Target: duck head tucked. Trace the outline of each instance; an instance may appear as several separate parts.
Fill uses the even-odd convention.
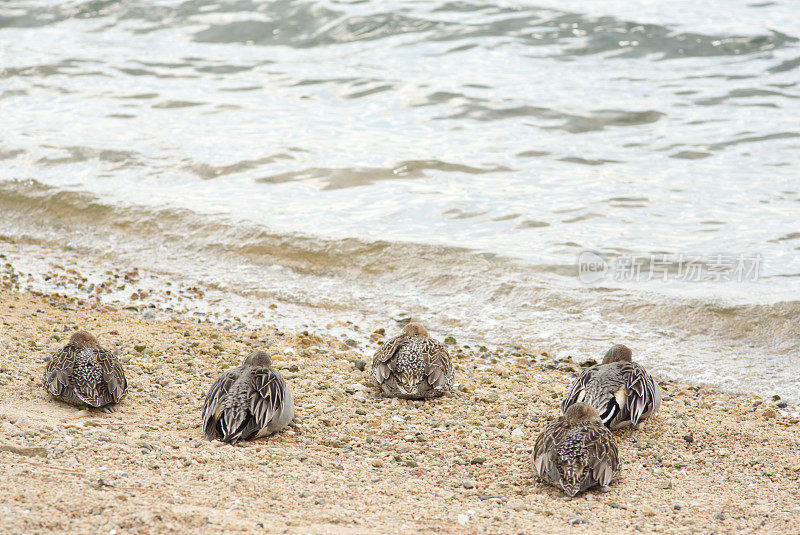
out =
[[[270,355],[265,351],[261,350],[257,350],[252,353],[245,359],[244,364],[255,367],[263,367],[272,368],[272,359]]]
[[[607,364],[617,362],[632,362],[632,352],[628,347],[622,344],[617,344],[607,351],[603,359],[602,364]]]
[[[569,407],[564,414],[564,415],[569,425],[578,425],[583,423],[594,422],[600,423],[601,422],[599,414],[595,408],[586,403],[578,402]]]
[[[95,347],[99,345],[98,341],[95,336],[90,333],[86,331],[77,331],[70,337],[69,342],[71,344],[82,348],[87,347]]]
[[[428,336],[428,332],[424,326],[418,323],[409,323],[402,329],[402,334],[407,337],[412,337],[419,336],[426,337]]]

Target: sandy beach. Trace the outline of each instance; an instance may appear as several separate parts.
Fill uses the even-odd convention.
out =
[[[387,332],[361,333],[358,325],[338,325],[372,340],[363,344],[324,332],[281,332],[278,325],[253,329],[234,323],[222,326],[187,316],[153,320],[141,311],[59,296],[14,291],[15,281],[6,276],[0,295],[0,456],[1,532],[144,533],[169,532],[375,533],[707,532],[796,532],[800,515],[800,424],[791,409],[752,396],[718,392],[691,385],[660,381],[664,394],[663,410],[640,431],[617,432],[624,469],[609,493],[589,492],[572,499],[536,480],[530,466],[530,451],[537,432],[558,413],[558,403],[582,365],[526,350],[499,350],[453,345],[457,387],[452,395],[423,403],[381,398],[364,369],[378,344],[399,327],[387,322]],[[276,364],[290,384],[298,404],[295,423],[277,436],[238,446],[207,442],[199,429],[200,408],[207,389],[220,370],[239,364],[245,355],[270,340],[281,350]],[[117,351],[126,369],[130,391],[113,414],[82,411],[49,398],[41,386],[44,362],[78,328],[93,331],[106,348]]]
[[[663,533],[800,535],[800,79],[798,1],[541,0],[534,2],[456,0],[284,0],[0,0],[0,534],[418,534]],[[610,486],[570,497],[536,476],[531,456],[537,436],[554,421],[573,382],[618,343],[661,385],[661,410],[636,429],[615,430],[621,470]],[[211,384],[255,350],[266,350],[294,396],[295,419],[273,436],[235,446],[206,440],[200,413]],[[385,397],[369,375],[375,352],[413,321],[450,350],[454,372],[453,389],[437,399],[408,401]],[[51,397],[42,382],[62,384],[57,353],[76,331],[88,331],[123,364],[129,389],[113,412],[72,406]],[[415,339],[395,355],[413,378],[422,368],[413,356],[425,342]],[[93,381],[100,375],[78,352],[72,368]],[[235,403],[249,399],[238,383]]]

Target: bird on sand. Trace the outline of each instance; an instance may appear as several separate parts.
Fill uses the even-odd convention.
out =
[[[95,408],[101,408],[106,412],[113,412],[113,405],[117,404],[127,392],[127,383],[122,365],[115,355],[101,347],[96,337],[85,331],[77,331],[70,338],[67,344],[54,355],[47,364],[43,376],[43,382],[46,390],[56,398],[73,405]]]
[[[202,411],[202,429],[208,440],[218,440],[228,443],[236,443],[243,440],[252,440],[276,433],[288,425],[294,417],[295,409],[293,396],[285,380],[279,372],[273,369],[271,355],[261,349],[250,354],[239,367],[224,371],[212,385],[208,391]]]
[[[618,474],[620,469],[617,443],[611,431],[603,425],[596,409],[585,403],[579,402],[570,406],[564,414],[546,426],[535,441],[533,456],[534,469],[541,478],[559,488],[570,497],[597,485],[604,491]]]
[[[632,352],[626,345],[617,344],[607,351],[602,362],[583,371],[573,383],[561,406],[564,413],[573,403],[582,402],[590,404],[597,410],[603,423],[612,430],[631,425],[639,428],[642,421],[660,409],[661,401],[661,390],[658,384],[643,366],[632,361]]]
[[[440,396],[450,391],[453,383],[454,368],[447,348],[441,343],[430,337],[425,327],[417,323],[408,323],[399,335],[388,340],[375,352],[372,364],[372,377],[386,396],[410,399],[424,399]]]

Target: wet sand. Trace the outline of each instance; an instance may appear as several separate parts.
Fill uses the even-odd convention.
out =
[[[154,317],[147,310],[121,309],[92,301],[14,291],[15,283],[6,278],[0,294],[0,496],[0,531],[11,533],[64,532],[146,533],[163,532],[378,533],[434,532],[438,533],[645,532],[796,532],[800,515],[800,425],[791,406],[782,409],[771,401],[660,380],[665,399],[660,413],[640,430],[617,432],[624,469],[608,493],[592,491],[571,499],[534,478],[529,454],[537,432],[558,413],[558,404],[581,365],[539,353],[512,349],[491,351],[454,344],[457,389],[452,395],[432,401],[410,402],[382,398],[361,369],[384,337],[381,333],[360,333],[356,324],[334,326],[373,341],[360,343],[326,332],[281,332],[278,325],[253,329],[235,322],[219,325],[190,316]],[[298,405],[295,423],[279,435],[238,446],[207,442],[199,429],[200,408],[207,389],[222,368],[238,365],[247,353],[263,346],[272,339],[283,355],[275,362],[292,387]],[[93,331],[107,349],[118,351],[131,387],[115,413],[85,412],[49,398],[40,383],[45,361],[78,328]],[[400,328],[387,321],[388,336]]]

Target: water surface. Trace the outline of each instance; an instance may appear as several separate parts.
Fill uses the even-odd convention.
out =
[[[662,375],[799,399],[800,290],[800,161],[800,31],[793,2],[596,2],[288,1],[72,1],[11,1],[0,4],[0,233],[5,247],[24,258],[26,247],[69,249],[87,263],[115,262],[202,283],[255,305],[277,302],[309,322],[356,312],[377,326],[400,310],[409,311],[439,332],[498,343],[526,343],[580,356],[596,356],[614,341],[628,341],[639,359]],[[723,282],[651,278],[583,284],[577,277],[576,258],[588,249],[606,259],[695,256],[709,264],[717,254],[760,259],[759,279]]]

